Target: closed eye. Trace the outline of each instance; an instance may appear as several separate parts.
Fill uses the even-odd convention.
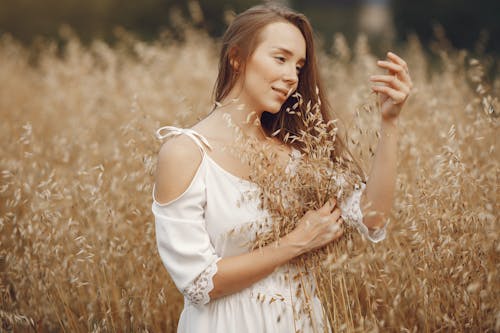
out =
[[[275,59],[277,59],[280,63],[284,63],[286,60],[286,58],[281,56],[276,56]],[[303,67],[297,66],[296,69],[297,74],[299,74],[302,68]]]

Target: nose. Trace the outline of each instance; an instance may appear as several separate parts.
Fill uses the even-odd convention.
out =
[[[298,78],[297,69],[293,66],[288,66],[286,70],[283,75],[283,80],[288,84],[292,85],[296,85],[298,82]]]

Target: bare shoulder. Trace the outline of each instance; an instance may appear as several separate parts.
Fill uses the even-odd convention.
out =
[[[202,161],[202,153],[196,143],[191,139],[183,134],[169,139],[163,144],[159,152],[156,173],[155,198],[160,203],[166,203],[173,200],[185,192],[192,181]]]

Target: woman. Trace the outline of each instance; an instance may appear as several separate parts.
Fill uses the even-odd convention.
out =
[[[294,307],[294,291],[287,277],[287,262],[301,254],[323,246],[342,237],[343,219],[350,219],[366,237],[373,241],[381,241],[385,236],[384,216],[362,212],[360,207],[368,203],[371,210],[388,214],[392,204],[396,171],[397,118],[412,86],[405,61],[390,52],[387,61],[379,61],[378,65],[390,74],[371,76],[373,82],[384,83],[371,88],[381,95],[381,136],[368,182],[343,203],[332,198],[320,209],[307,212],[300,220],[294,230],[274,243],[250,252],[242,245],[242,239],[251,235],[232,235],[226,231],[266,214],[259,207],[257,200],[238,203],[242,193],[257,186],[249,180],[250,167],[224,149],[236,140],[234,131],[226,125],[227,116],[242,132],[278,153],[278,163],[288,164],[300,147],[285,143],[284,134],[300,130],[300,124],[284,110],[295,102],[292,93],[297,92],[306,100],[322,99],[321,112],[325,120],[329,119],[329,111],[317,70],[311,27],[305,16],[282,7],[262,5],[251,8],[237,16],[224,35],[215,92],[216,105],[209,115],[190,129],[163,127],[157,132],[160,138],[169,138],[159,152],[156,183],[153,189],[153,212],[155,216],[158,248],[163,262],[178,289],[184,294],[185,306],[178,323],[178,332],[296,332],[323,331],[323,311],[318,298],[312,299],[313,318],[297,318]],[[345,152],[344,144],[337,138],[338,154]],[[263,296],[272,297],[274,301],[261,302]],[[282,129],[276,137],[270,137],[277,129]]]

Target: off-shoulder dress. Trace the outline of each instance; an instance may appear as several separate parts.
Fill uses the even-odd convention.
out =
[[[166,203],[160,203],[155,199],[153,186],[153,198],[152,209],[155,219],[157,247],[162,261],[177,288],[184,296],[184,307],[178,323],[178,333],[228,332],[243,333],[270,332],[274,333],[305,332],[323,332],[324,309],[316,295],[312,299],[312,316],[298,316],[301,300],[295,296],[296,282],[290,278],[296,271],[288,264],[281,266],[265,278],[250,286],[236,293],[212,300],[208,294],[213,288],[213,277],[217,271],[217,262],[225,257],[239,255],[248,252],[248,242],[256,233],[252,228],[240,228],[241,232],[229,232],[245,225],[253,225],[252,221],[265,219],[267,213],[259,208],[258,200],[240,200],[247,192],[257,190],[257,184],[236,176],[224,169],[212,159],[208,152],[211,148],[209,142],[195,130],[166,126],[157,131],[158,138],[162,139],[178,135],[185,135],[192,139],[199,147],[202,155],[202,160],[188,188],[178,198]],[[374,242],[378,242],[385,238],[385,228],[372,232],[362,222],[362,214],[360,208],[360,196],[366,185],[362,184],[359,189],[340,205],[343,218],[346,222],[356,226],[365,237]],[[300,158],[300,151],[294,150],[291,159]]]

